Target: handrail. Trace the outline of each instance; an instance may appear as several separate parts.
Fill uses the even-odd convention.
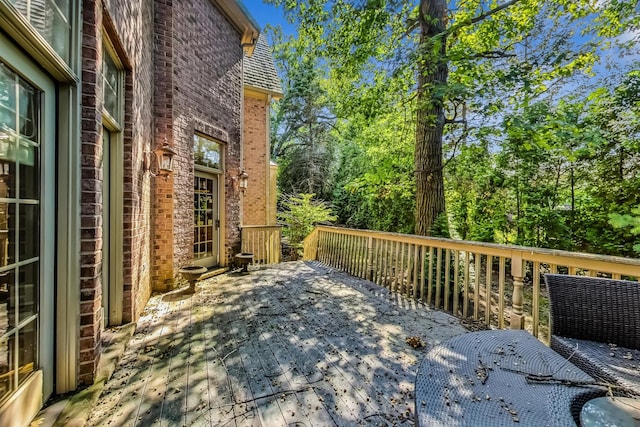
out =
[[[243,226],[241,232],[241,251],[247,253],[252,253],[254,256],[254,262],[260,264],[274,264],[280,262],[281,246],[281,226]]]
[[[504,328],[507,322],[515,329],[528,328],[536,336],[546,336],[548,317],[546,291],[541,289],[541,277],[546,271],[637,280],[640,276],[640,259],[609,256],[520,246],[458,240],[326,226],[317,226],[304,242],[304,259],[314,259],[359,277],[373,281],[392,290],[402,292],[409,296],[462,317],[481,321],[491,327]]]

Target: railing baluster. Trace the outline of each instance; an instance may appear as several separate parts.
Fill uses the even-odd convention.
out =
[[[490,327],[491,313],[491,289],[493,257],[492,255],[487,255],[486,271],[485,282],[485,323]]]
[[[458,316],[459,294],[459,268],[460,254],[458,250],[454,250],[454,270],[453,293],[453,303],[452,310],[454,315]]]
[[[331,234],[333,233],[322,233],[318,235],[319,242],[322,237],[323,247],[323,255],[322,259],[325,261],[321,261],[330,266],[331,266]]]
[[[348,272],[348,265],[349,267],[348,260],[349,256],[348,243],[349,239],[348,238],[349,236],[343,233],[342,238],[342,249],[341,266],[341,270]]]
[[[377,253],[378,265],[377,270],[378,284],[384,287],[384,268],[385,268],[384,264],[384,260],[385,248],[386,240],[377,239],[377,249],[378,255]]]
[[[433,247],[429,246],[429,269],[428,273],[427,292],[427,302],[428,304],[432,304],[432,295],[433,281],[434,249]]]
[[[400,242],[395,242],[395,252],[394,250],[395,255],[393,261],[393,286],[392,290],[395,292],[397,291],[400,284],[398,282],[398,270],[400,270]]]
[[[368,275],[370,265],[369,250],[369,239],[365,237],[360,237],[361,245],[361,250],[360,252],[362,257],[361,260],[361,278],[368,280],[369,274]]]
[[[412,295],[414,299],[418,299],[418,268],[419,252],[419,248],[417,244],[413,245],[414,250],[413,261],[413,265],[412,288]]]
[[[470,284],[470,258],[471,254],[468,250],[464,252],[465,256],[464,277],[463,286],[464,284],[463,299],[463,317],[468,318],[469,289]]]
[[[388,276],[388,269],[389,267],[388,262],[389,244],[389,240],[385,239],[384,244],[382,260],[383,262],[383,279],[382,277],[383,285],[384,287],[389,289]]]
[[[540,292],[540,263],[536,261],[533,264],[533,284],[532,307],[532,331],[534,336],[538,338],[539,332],[539,314]]]
[[[577,270],[576,267],[569,267],[568,270],[569,275],[576,275]]]
[[[388,259],[387,272],[387,280],[388,284],[387,286],[389,290],[393,291],[393,287],[395,282],[395,276],[394,278],[395,273],[394,266],[394,255],[393,257],[395,244],[394,240],[389,240],[388,244],[389,244],[387,255]]]
[[[353,267],[350,269],[353,271],[352,275],[360,278],[360,238],[356,236],[351,236],[352,246],[351,254]]]
[[[445,277],[444,292],[444,310],[448,312],[450,309],[450,305],[449,303],[451,290],[450,289],[450,281],[451,259],[451,252],[448,248],[444,251],[445,257],[445,269],[444,273]]]
[[[353,248],[353,236],[349,235],[347,235],[347,255],[346,259],[347,265],[347,271],[348,273],[353,275],[353,257],[354,253]]]
[[[478,253],[474,253],[474,280],[475,284],[474,289],[474,320],[479,320],[480,291],[480,285],[481,263],[481,255]]]
[[[360,266],[361,257],[360,252],[361,248],[360,239],[358,236],[352,236],[353,244],[353,261],[354,259],[353,266],[353,275],[356,277],[360,277]]]
[[[401,243],[400,248],[401,255],[400,256],[400,264],[399,268],[400,276],[400,285],[399,292],[402,294],[406,295],[405,270],[406,272],[405,265],[405,259],[406,245],[405,243]]]
[[[355,258],[355,271],[354,276],[362,278],[362,238],[359,236],[354,236],[355,246],[354,254]]]
[[[380,271],[382,266],[380,264],[380,247],[381,239],[373,239],[373,283],[380,285]]]
[[[499,259],[499,282],[498,319],[498,326],[500,329],[504,329],[504,324],[505,294],[505,272],[506,264],[505,257],[501,256]]]
[[[358,240],[356,236],[350,236],[351,242],[351,250],[350,248],[351,256],[351,274],[354,276],[358,277],[358,248],[359,250]]]
[[[436,270],[436,276],[435,299],[435,307],[440,309],[441,305],[441,298],[442,276],[442,248],[437,247]]]
[[[427,303],[425,296],[425,286],[426,282],[425,273],[426,251],[427,247],[422,245],[420,247],[420,298],[423,303]]]
[[[347,244],[348,240],[348,236],[344,234],[341,234],[341,240],[340,245],[341,249],[340,264],[340,269],[344,271],[347,271],[347,266],[348,266],[347,262],[348,252]]]
[[[331,248],[330,237],[332,233],[326,233],[320,232],[318,235],[318,260],[322,263],[331,266]]]

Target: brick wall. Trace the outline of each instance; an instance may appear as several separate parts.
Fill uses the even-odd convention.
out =
[[[130,64],[130,68],[125,74],[125,102],[123,140],[124,161],[123,168],[124,177],[123,212],[123,288],[124,293],[123,322],[130,322],[138,319],[145,307],[152,291],[150,278],[151,268],[151,185],[152,179],[144,169],[144,156],[151,148],[153,141],[153,111],[150,107],[154,95],[153,66],[154,25],[150,18],[154,9],[154,0],[111,0],[104,2],[107,10],[125,57]]]
[[[124,94],[125,98],[124,127],[121,136],[124,154],[122,169],[124,175],[123,228],[123,322],[137,320],[150,294],[149,267],[149,207],[150,201],[149,180],[142,169],[142,156],[150,143],[152,117],[150,107],[152,93],[151,58],[153,38],[153,24],[147,18],[153,9],[153,0],[113,0],[102,2],[94,0],[83,0],[82,49],[82,117],[81,144],[82,158],[81,229],[81,299],[79,373],[79,384],[89,384],[93,382],[101,350],[102,248],[103,243],[102,228],[103,219],[102,200],[102,187],[104,172],[102,168],[102,68],[103,49],[102,28],[106,27],[123,61],[131,66],[125,73]]]
[[[153,286],[163,290],[172,287],[179,267],[191,260],[193,236],[193,134],[195,129],[224,142],[225,169],[224,184],[225,189],[226,241],[221,256],[223,261],[239,250],[240,196],[233,188],[231,175],[237,173],[240,163],[240,135],[242,96],[242,53],[239,34],[209,0],[192,0],[177,2],[170,0],[83,0],[82,83],[82,112],[81,275],[79,380],[81,384],[92,384],[101,350],[102,246],[102,187],[104,172],[102,168],[102,30],[105,25],[127,69],[125,75],[125,116],[121,138],[124,154],[122,169],[124,175],[123,220],[123,322],[135,321],[143,311]],[[177,152],[173,176],[168,179],[152,178],[143,169],[144,154],[166,142],[173,145]]]
[[[243,205],[243,225],[267,225],[267,221],[269,170],[269,154],[267,144],[267,100],[245,94],[244,104],[243,162],[245,170],[249,176],[248,187],[244,194]]]
[[[81,235],[80,332],[79,381],[85,384],[91,383],[96,369],[100,347],[101,266],[102,232],[101,201],[102,182],[101,165],[102,150],[101,145],[102,124],[101,111],[102,86],[100,78],[102,46],[101,28],[102,10],[98,3],[92,0],[84,0],[83,5],[82,70],[82,87],[81,174],[82,183],[81,192]]]
[[[193,253],[193,135],[196,130],[219,140],[224,146],[224,206],[226,221],[225,246],[221,251],[221,260],[224,264],[240,246],[239,222],[240,204],[239,193],[233,189],[231,176],[236,173],[240,164],[240,133],[242,97],[242,53],[239,34],[219,10],[208,0],[187,0],[179,2],[168,2],[172,5],[170,30],[167,28],[167,36],[172,35],[171,42],[162,42],[162,33],[156,48],[156,85],[165,84],[173,88],[171,99],[156,107],[156,144],[163,143],[162,126],[167,127],[167,139],[177,153],[174,159],[174,174],[164,187],[155,189],[155,199],[162,202],[162,213],[156,208],[156,229],[171,230],[173,242],[154,242],[154,265],[161,274],[155,284],[165,288],[171,287],[180,267],[192,261]],[[162,12],[156,3],[156,25],[160,28],[159,16]],[[172,58],[162,68],[161,58]],[[172,212],[168,211],[171,197]]]
[[[174,23],[172,0],[156,0],[154,11],[155,39],[154,50],[154,82],[155,86],[153,107],[155,139],[154,148],[162,146],[165,142],[175,146],[173,129],[174,111],[173,105],[174,99],[174,43],[173,39]],[[153,262],[152,284],[155,289],[162,290],[171,289],[174,280],[173,265],[173,217],[174,201],[173,197],[174,181],[175,174],[165,179],[154,179],[153,184],[153,246],[152,250]]]

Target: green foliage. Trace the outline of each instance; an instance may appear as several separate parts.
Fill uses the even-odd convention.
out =
[[[629,211],[640,205],[640,65],[624,59],[636,40],[640,17],[638,2],[574,0],[520,0],[501,10],[502,2],[465,1],[449,3],[449,23],[444,32],[420,40],[417,2],[401,0],[352,1],[348,0],[271,0],[282,7],[290,21],[298,25],[298,38],[275,42],[276,57],[285,77],[285,98],[275,109],[273,154],[281,165],[280,185],[285,192],[317,193],[320,198],[333,203],[338,222],[352,227],[411,232],[415,223],[416,177],[425,165],[416,160],[416,136],[419,126],[433,127],[441,120],[434,112],[435,107],[445,108],[442,150],[447,216],[440,216],[431,232],[444,234],[448,227],[455,238],[632,256],[635,238],[630,227],[614,228],[609,215]],[[418,71],[429,74],[442,64],[448,65],[448,78],[443,82],[426,81],[422,88],[428,97],[416,100]],[[604,81],[593,80],[594,66],[606,64],[609,56],[622,57]]]
[[[315,194],[303,193],[296,196],[294,195],[282,196],[282,205],[283,209],[278,215],[279,220],[283,221],[285,225],[283,233],[288,238],[291,245],[295,247],[299,247],[304,239],[313,229],[316,224],[335,221],[336,217],[331,212],[331,208],[325,203],[314,199]]]
[[[640,235],[640,206],[635,207],[637,208],[632,209],[631,214],[622,214],[614,213],[610,214],[610,222],[612,226],[616,228],[620,228],[631,227],[631,232],[635,235]],[[640,244],[633,245],[636,252],[640,252]]]

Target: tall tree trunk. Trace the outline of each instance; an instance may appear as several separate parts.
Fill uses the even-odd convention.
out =
[[[415,153],[416,187],[415,233],[419,235],[433,235],[433,226],[436,219],[445,212],[445,202],[442,157],[442,146],[443,130],[445,122],[444,103],[441,87],[447,83],[448,69],[445,57],[446,51],[446,41],[444,33],[447,23],[447,6],[445,0],[420,0],[420,36],[417,78],[417,120]],[[438,53],[434,52],[435,43],[440,44]]]

